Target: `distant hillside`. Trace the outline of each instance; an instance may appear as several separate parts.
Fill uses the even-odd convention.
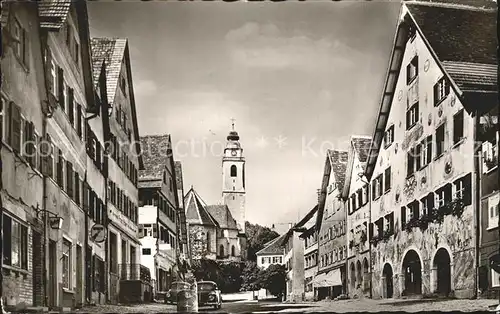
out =
[[[248,241],[247,256],[248,260],[256,261],[256,257],[255,253],[264,248],[264,244],[278,237],[280,235],[274,231],[267,227],[262,226],[258,224],[252,224],[247,221],[245,224],[246,233]]]

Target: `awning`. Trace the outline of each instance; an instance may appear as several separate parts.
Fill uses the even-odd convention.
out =
[[[324,287],[337,286],[341,286],[342,284],[340,269],[338,268],[325,273],[319,274],[318,274],[312,281],[314,287]]]

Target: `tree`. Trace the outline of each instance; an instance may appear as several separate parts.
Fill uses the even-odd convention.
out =
[[[273,295],[280,298],[284,295],[285,291],[286,283],[285,285],[286,277],[286,271],[285,266],[276,264],[272,264],[265,270],[260,274],[260,278],[261,278],[260,282],[261,286],[269,291]]]
[[[252,261],[247,261],[245,264],[245,268],[243,269],[242,278],[243,284],[242,282],[241,290],[246,291],[253,291],[258,290],[261,288],[260,283],[260,279],[259,279],[262,272],[262,270],[258,267],[256,263]]]
[[[247,248],[247,258],[248,260],[256,262],[256,258],[257,258],[255,253],[259,251],[264,248],[264,244],[278,237],[280,235],[272,229],[256,224],[252,224],[246,221],[245,226],[246,234],[248,239]]]

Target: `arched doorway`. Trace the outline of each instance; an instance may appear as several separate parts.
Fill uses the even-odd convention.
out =
[[[405,275],[405,290],[404,288],[405,295],[421,294],[422,288],[421,290],[422,282],[421,263],[420,259],[418,255],[414,250],[409,250],[403,260],[403,271]]]
[[[436,292],[443,295],[448,296],[451,291],[451,261],[450,256],[447,250],[441,247],[437,252],[434,258],[433,264],[437,271],[436,272],[437,287]]]
[[[371,282],[370,281],[369,274],[369,266],[367,258],[364,258],[363,265],[363,282],[365,283],[365,287],[364,285],[363,289],[365,291],[369,290],[369,287],[367,283]]]
[[[221,244],[219,248],[219,255],[220,257],[224,257],[224,246]]]
[[[357,287],[355,288],[362,288],[363,284],[362,270],[361,263],[358,259],[356,266],[357,278]]]
[[[350,268],[351,288],[354,289],[356,285],[356,275],[354,263],[351,263]]]
[[[392,298],[393,296],[393,272],[392,268],[390,264],[386,263],[384,266],[383,271],[383,277],[385,280],[385,287],[384,285],[385,293],[385,297],[388,298]]]
[[[231,246],[231,256],[233,256],[234,258],[235,254],[235,246],[233,246],[235,245]]]

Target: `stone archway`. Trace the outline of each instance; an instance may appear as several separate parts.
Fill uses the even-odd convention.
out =
[[[350,285],[353,291],[356,287],[356,275],[354,263],[352,262],[350,266]]]
[[[422,264],[419,256],[415,250],[409,250],[406,254],[403,260],[403,269],[402,269],[404,276],[404,291],[405,295],[418,295],[422,293]]]
[[[384,266],[382,274],[383,287],[383,291],[382,296],[386,298],[392,298],[393,296],[393,271],[391,265],[387,262]]]
[[[451,260],[450,256],[448,252],[445,248],[440,248],[436,253],[433,260],[433,271],[435,268],[435,282],[436,292],[441,295],[448,296],[452,290],[451,283]]]
[[[363,279],[364,287],[362,287],[363,291],[366,292],[369,290],[369,282],[371,282],[370,276],[369,265],[367,258],[365,257],[363,261]]]
[[[361,262],[358,260],[356,264],[356,270],[357,280],[357,284],[356,288],[362,288],[363,286],[363,276]]]

